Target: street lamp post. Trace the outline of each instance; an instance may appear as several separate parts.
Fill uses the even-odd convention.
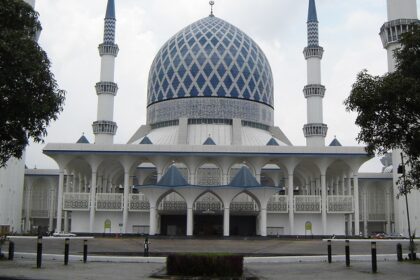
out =
[[[399,167],[398,173],[401,174],[402,172],[403,180],[403,186],[402,190],[404,194],[406,203],[407,220],[408,224],[409,241],[410,243],[409,247],[410,251],[410,256],[408,257],[412,260],[415,260],[414,247],[414,242],[413,237],[411,234],[410,218],[409,213],[408,200],[406,182],[406,174],[405,170],[404,157],[402,152],[401,155],[401,171]]]

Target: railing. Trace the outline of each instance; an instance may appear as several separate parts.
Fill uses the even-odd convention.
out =
[[[148,211],[149,211],[150,207],[150,204],[144,194],[130,194],[129,197],[129,211],[137,212]]]
[[[273,195],[275,196],[271,197],[267,205],[267,212],[283,213],[287,213],[288,211],[288,200],[287,196],[283,195]]]
[[[63,210],[70,211],[85,211],[89,210],[90,206],[90,194],[88,193],[64,193],[63,196]]]
[[[194,210],[199,211],[204,211],[208,210],[213,211],[219,211],[223,209],[222,204],[219,200],[215,199],[214,200],[210,199],[206,199],[204,200],[200,200],[194,203]]]
[[[100,193],[96,194],[96,210],[99,211],[122,211],[123,209],[123,194],[113,193]]]
[[[33,218],[49,218],[49,210],[45,209],[35,209],[30,211],[30,217]]]
[[[298,196],[294,196],[294,211],[297,213],[321,213],[321,196],[306,196],[300,195]]]
[[[158,210],[165,211],[178,211],[183,210],[181,211],[187,210],[187,205],[185,201],[172,200],[168,200],[166,201],[162,201],[159,205]]]
[[[354,212],[354,203],[353,196],[328,196],[327,201],[327,213],[350,213]]]
[[[258,205],[254,202],[231,202],[230,207],[230,211],[233,212],[254,212],[258,211]]]

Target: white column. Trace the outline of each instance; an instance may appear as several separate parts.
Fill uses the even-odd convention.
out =
[[[351,184],[351,180],[350,176],[348,177],[347,178],[347,195],[352,195],[352,191],[351,187],[352,188]]]
[[[62,207],[63,198],[64,178],[64,171],[65,170],[61,169],[59,171],[59,184],[58,188],[57,215],[57,221],[56,232],[61,232],[62,230]]]
[[[90,196],[91,194],[90,201],[91,201],[90,206],[90,213],[89,228],[89,232],[93,234],[94,228],[95,213],[96,207],[96,188],[97,174],[96,170],[93,170],[92,173],[91,181],[91,185]]]
[[[31,202],[32,185],[28,183],[27,187],[25,207],[25,230],[26,232],[30,232],[30,217],[31,213],[30,208],[31,207],[30,200]]]
[[[391,199],[390,192],[391,191],[388,187],[387,189],[386,194],[386,205],[385,203],[386,210],[385,208],[386,214],[386,232],[387,234],[391,234],[391,208],[390,197]]]
[[[363,212],[364,230],[364,237],[367,238],[368,236],[368,228],[367,230],[368,224],[368,212],[367,193],[367,189],[365,186],[363,193]]]
[[[50,196],[49,215],[49,225],[48,229],[50,232],[54,230],[53,226],[54,216],[54,201],[55,197],[54,192],[54,188],[51,188],[49,192]]]
[[[294,235],[295,230],[294,229],[294,183],[293,172],[289,172],[288,177],[288,193],[289,213],[289,221],[290,231],[290,235]]]
[[[322,221],[323,235],[327,235],[327,209],[326,204],[327,196],[326,177],[326,175],[325,174],[321,174],[321,205]]]
[[[230,235],[230,209],[227,207],[224,208],[223,225],[223,235],[226,237]]]
[[[187,236],[193,236],[193,210],[192,205],[190,206],[188,206],[187,213]]]
[[[341,190],[340,194],[344,196],[345,194],[345,177],[344,174],[341,178]]]
[[[267,235],[267,210],[265,209],[261,209],[260,212],[260,234],[262,237],[266,237]]]
[[[348,224],[349,235],[352,236],[353,234],[353,214],[349,214],[349,226]]]
[[[64,231],[66,234],[69,230],[68,215],[68,211],[64,211],[64,220],[63,218],[64,226]],[[66,177],[65,193],[71,192],[70,191],[70,181],[72,177],[69,173],[68,173]]]
[[[354,189],[354,193],[355,211],[355,215],[354,219],[355,225],[354,227],[355,231],[355,235],[359,235],[360,231],[360,223],[359,210],[360,212],[359,205],[359,192],[358,179],[358,175],[356,172],[353,176]]]
[[[156,220],[157,213],[156,208],[154,206],[150,206],[149,219],[149,235],[154,236],[156,233],[156,226],[157,218]]]
[[[128,206],[129,190],[129,173],[130,172],[126,171],[124,173],[124,188],[123,207],[123,230],[122,228],[123,233],[127,233],[128,223],[128,210],[129,204]]]

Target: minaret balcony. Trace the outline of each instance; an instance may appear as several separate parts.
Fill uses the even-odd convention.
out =
[[[115,122],[109,121],[95,121],[92,126],[93,127],[93,131],[95,135],[98,134],[104,134],[115,135],[117,130],[117,125]]]
[[[314,58],[314,57],[317,58],[322,59],[324,51],[324,50],[322,47],[318,46],[308,46],[310,47],[306,47],[303,52],[305,56],[305,59]]]
[[[308,124],[304,125],[303,131],[305,137],[316,137],[314,136],[322,137],[326,137],[328,129],[328,126],[325,124],[321,124],[311,123],[313,124]]]
[[[117,84],[112,82],[98,82],[95,87],[96,89],[97,95],[106,94],[110,94],[115,96],[117,94],[118,88]]]
[[[325,92],[326,90],[325,86],[316,84],[312,84],[304,87],[304,90],[303,90],[305,98],[314,97],[319,97],[323,98],[325,96]]]
[[[102,44],[100,44],[98,48],[99,50],[100,56],[109,55],[116,57],[118,55],[119,49],[118,45],[114,44],[104,43]]]
[[[390,44],[397,43],[400,41],[401,37],[402,34],[410,30],[412,24],[419,23],[419,20],[415,19],[399,19],[387,22],[381,27],[379,35],[381,36],[381,38],[384,48],[387,48]]]

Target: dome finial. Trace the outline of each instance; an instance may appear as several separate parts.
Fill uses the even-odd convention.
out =
[[[215,1],[211,0],[213,1],[210,1],[209,3],[211,7],[211,12],[210,16],[214,16],[213,11],[213,6],[215,5]]]

